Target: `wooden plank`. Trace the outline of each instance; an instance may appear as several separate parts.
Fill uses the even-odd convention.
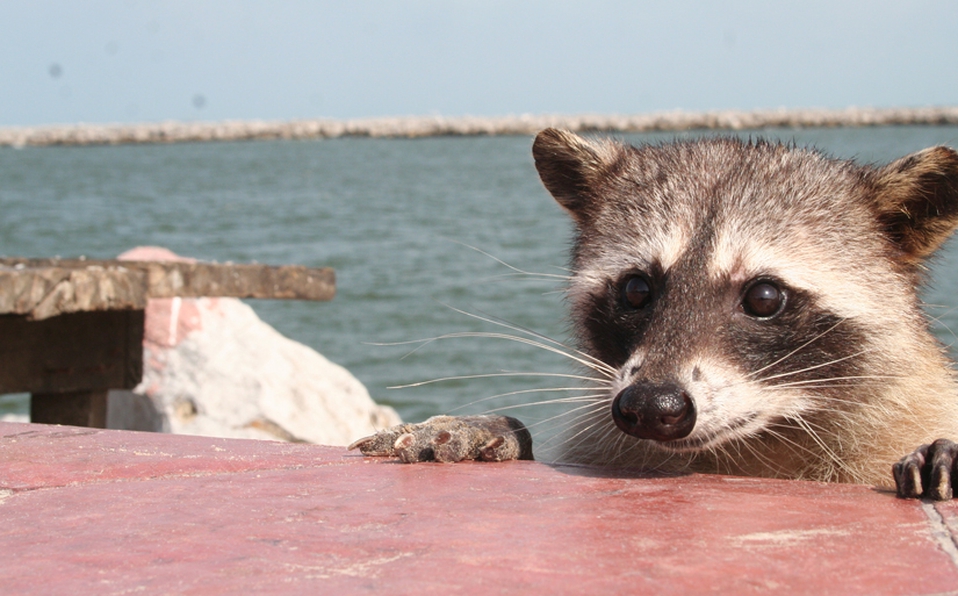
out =
[[[31,423],[54,424],[99,428],[106,428],[106,418],[108,390],[56,393],[35,393],[31,395],[30,410]]]
[[[28,392],[33,393],[54,393],[114,389],[132,389],[142,379],[144,310],[115,310],[72,313],[33,322],[24,316],[0,315],[0,393]]]
[[[134,265],[145,269],[147,276],[147,296],[152,297],[194,297],[211,296],[266,299],[287,299],[321,301],[331,300],[335,294],[335,274],[332,268],[309,268],[298,265],[272,266],[253,264],[230,264],[167,262],[145,262]]]
[[[0,314],[21,314],[39,320],[65,313],[120,309],[143,310],[148,298],[183,297],[226,297],[266,299],[329,300],[335,296],[335,272],[330,268],[312,268],[296,265],[279,266],[185,262],[98,261],[74,259],[44,259],[4,258],[0,261]]]
[[[126,268],[115,264],[110,266],[92,265],[80,268],[54,266],[38,268],[20,267],[0,267],[0,314],[25,314],[35,321],[66,313],[86,311],[121,310],[129,309],[144,310],[146,303],[146,275],[143,271]]]

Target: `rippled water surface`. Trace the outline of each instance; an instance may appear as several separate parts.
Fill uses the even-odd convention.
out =
[[[286,335],[311,346],[352,371],[378,401],[394,405],[405,419],[416,420],[499,394],[560,386],[566,382],[543,376],[508,376],[450,381],[394,391],[386,387],[445,377],[507,372],[535,373],[570,372],[570,363],[554,353],[517,342],[482,338],[444,339],[417,347],[380,345],[464,332],[505,330],[457,311],[498,319],[566,342],[566,328],[558,278],[521,275],[499,261],[522,271],[562,276],[570,230],[568,220],[540,185],[530,156],[531,137],[479,137],[475,138],[355,139],[101,147],[0,149],[0,253],[9,256],[80,256],[110,258],[137,245],[159,245],[204,260],[333,266],[337,271],[338,295],[331,303],[251,301],[260,316]],[[879,163],[934,144],[958,145],[958,127],[917,127],[864,129],[778,130],[748,133],[818,146],[832,155]],[[951,243],[934,268],[934,286],[925,296],[944,342],[954,344],[958,287],[956,244]],[[555,393],[541,392],[514,395],[477,403],[461,411],[475,412],[506,404],[548,399]],[[22,396],[0,400],[0,412],[25,408]],[[670,134],[624,136],[634,142],[675,138]],[[535,413],[515,412],[521,418],[549,416],[553,410],[541,407]]]

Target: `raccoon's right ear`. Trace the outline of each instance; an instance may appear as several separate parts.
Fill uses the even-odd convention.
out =
[[[916,264],[928,257],[938,249],[958,226],[958,153],[948,147],[940,146],[923,150],[900,159],[878,170],[876,197],[879,217],[891,239],[899,246],[906,261]]]
[[[568,131],[548,128],[537,135],[532,148],[536,168],[544,185],[553,197],[579,221],[586,219],[595,195],[595,191],[614,164],[618,162],[623,150],[623,146],[607,141],[590,141]]]

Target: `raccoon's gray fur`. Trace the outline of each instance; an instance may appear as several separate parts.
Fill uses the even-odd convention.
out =
[[[576,223],[568,299],[579,348],[609,376],[604,418],[574,429],[563,445],[562,460],[670,471],[692,471],[889,485],[891,465],[920,446],[896,466],[899,495],[950,498],[958,446],[938,438],[958,438],[958,383],[940,344],[931,335],[917,296],[925,262],[958,226],[958,154],[944,146],[928,149],[879,168],[830,159],[816,152],[772,143],[720,138],[641,147],[585,139],[552,128],[539,133],[532,150],[544,185]],[[527,435],[495,434],[452,441],[473,446],[441,459],[532,457]],[[397,453],[409,461],[433,457],[431,445],[450,443],[450,434],[426,424],[389,436],[387,442],[428,445],[410,454],[392,449],[362,449],[368,453]],[[490,449],[502,445],[518,445],[500,453]]]

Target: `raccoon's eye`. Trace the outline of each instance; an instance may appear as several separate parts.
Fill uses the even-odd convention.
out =
[[[775,284],[769,281],[758,281],[749,287],[746,291],[742,301],[742,308],[747,315],[757,318],[769,318],[779,313],[785,302],[785,293]]]
[[[651,289],[650,285],[645,277],[640,275],[635,275],[628,278],[622,288],[622,298],[625,304],[630,307],[637,310],[645,307],[649,302],[651,295]]]

